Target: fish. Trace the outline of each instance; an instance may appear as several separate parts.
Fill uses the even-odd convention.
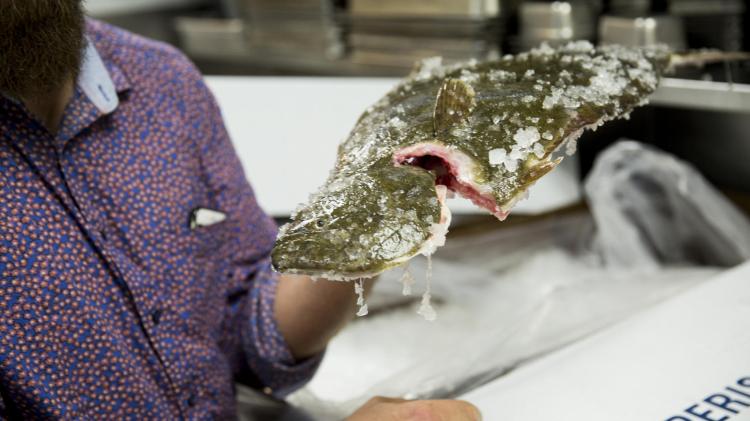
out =
[[[488,61],[443,65],[439,57],[420,61],[411,74],[361,115],[347,139],[339,145],[336,163],[325,184],[293,212],[290,222],[281,227],[271,257],[275,271],[345,281],[372,277],[422,254],[428,256],[445,243],[451,215],[445,201],[453,194],[460,194],[502,221],[535,182],[558,166],[566,154],[574,153],[575,142],[585,130],[593,130],[608,121],[627,117],[634,108],[644,105],[673,64],[697,63],[704,56],[678,56],[664,46],[651,47],[595,46],[584,40],[553,48],[545,44],[526,52]]]

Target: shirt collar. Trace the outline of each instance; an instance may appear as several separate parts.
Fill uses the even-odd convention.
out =
[[[115,110],[119,104],[119,100],[118,93],[130,88],[126,77],[119,68],[111,61],[104,62],[90,39],[87,39],[86,48],[84,52],[80,71],[77,82],[79,88],[99,111],[103,115],[109,114]]]
[[[60,129],[56,136],[56,143],[62,151],[68,141],[100,118],[115,111],[120,103],[120,98],[118,94],[130,89],[130,83],[125,73],[111,60],[101,57],[93,42],[87,37],[86,49],[84,53],[74,95],[67,106]]]

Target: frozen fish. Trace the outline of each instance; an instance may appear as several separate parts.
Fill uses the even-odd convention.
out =
[[[445,199],[452,192],[469,199],[502,221],[534,182],[554,169],[562,161],[565,151],[573,153],[576,139],[587,129],[594,129],[607,121],[626,116],[636,107],[644,104],[657,86],[660,77],[678,58],[683,63],[697,60],[671,54],[665,47],[627,48],[620,46],[596,47],[582,40],[555,49],[545,45],[530,51],[492,61],[443,66],[438,58],[422,61],[410,75],[362,115],[349,136],[339,147],[337,162],[326,183],[293,213],[291,222],[281,228],[272,257],[276,271],[344,280],[370,277],[421,254],[428,255],[444,243],[451,217]]]

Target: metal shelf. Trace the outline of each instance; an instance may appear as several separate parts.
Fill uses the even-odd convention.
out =
[[[661,81],[660,86],[651,98],[652,105],[713,111],[727,112],[750,113],[750,85],[744,84],[731,84],[723,82],[718,82],[684,79],[666,78]]]
[[[664,78],[656,92],[652,96],[650,101],[651,105],[722,112],[750,113],[750,85],[743,84],[672,78]],[[410,70],[406,68],[370,65],[354,63],[345,58],[334,60],[277,56],[245,53],[232,56],[223,54],[210,57],[203,55],[195,58],[248,66],[261,70],[283,70],[291,74],[307,74],[337,76],[404,77]]]
[[[164,10],[208,4],[213,3],[209,0],[86,0],[85,5],[88,14],[94,17],[113,16],[147,12]]]

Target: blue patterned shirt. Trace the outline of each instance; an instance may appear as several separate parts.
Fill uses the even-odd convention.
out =
[[[268,261],[277,231],[274,222],[260,209],[227,134],[217,105],[196,68],[176,50],[92,20],[87,23],[89,46],[73,98],[67,106],[59,132],[51,135],[20,102],[0,96],[0,383],[0,414],[10,418],[121,419],[219,419],[235,417],[234,381],[242,382],[282,397],[310,378],[320,359],[295,362],[277,327],[273,312],[277,280]],[[200,213],[223,217],[200,222]]]

